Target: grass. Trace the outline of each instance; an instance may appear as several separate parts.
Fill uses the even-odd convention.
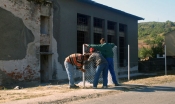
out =
[[[126,84],[135,84],[150,85],[161,84],[166,83],[175,82],[175,70],[168,70],[167,73],[167,75],[165,75],[165,71],[153,72],[150,73],[156,73],[156,75],[146,75],[135,77],[128,81],[129,80],[125,79],[120,80],[121,83]]]

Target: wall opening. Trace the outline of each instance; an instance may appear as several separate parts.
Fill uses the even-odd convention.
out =
[[[82,53],[82,45],[85,43],[87,42],[85,41],[87,34],[86,36],[87,32],[83,31],[77,31],[77,51],[78,53]]]
[[[109,43],[114,43],[114,36],[112,35],[108,35],[107,38],[108,38],[107,41]]]
[[[125,46],[124,42],[125,44],[124,37],[119,37],[119,65],[122,67],[124,67],[124,63],[125,55],[125,50],[124,47],[125,49],[124,45]]]
[[[81,14],[77,14],[77,53],[82,53],[82,45],[85,43],[87,43],[86,39],[87,41],[88,39],[89,25],[89,19],[90,17],[86,15]]]
[[[108,21],[107,24],[107,42],[110,43],[115,43],[116,45],[117,41],[116,43],[116,38],[115,33],[116,35],[115,26],[116,28],[116,23],[111,21]]]
[[[42,53],[46,53],[44,54],[40,54],[40,75],[41,83],[45,83],[49,82],[49,71],[50,73],[49,68],[50,63],[49,60],[49,56],[50,58],[49,54],[47,54],[49,51],[49,46],[47,45],[43,45],[41,46],[40,47],[40,52]]]
[[[100,44],[100,39],[102,38],[103,34],[103,24],[104,20],[99,18],[94,18],[93,27],[94,25],[94,32],[93,36],[94,34],[93,40],[94,38],[93,42],[94,40],[94,44]]]
[[[41,67],[40,72],[41,78],[40,76],[41,80],[41,83],[44,83],[49,82],[49,55],[40,55],[40,69]]]
[[[126,49],[127,51],[126,42],[126,38],[125,40],[126,36],[125,38],[126,34],[126,25],[122,24],[119,24],[119,66],[121,67],[125,67],[126,65]]]
[[[40,47],[40,52],[49,52],[49,45],[43,45],[41,46]]]
[[[102,34],[96,33],[94,33],[94,44],[100,44],[100,39],[102,38]]]
[[[45,16],[40,16],[40,22],[41,24],[40,29],[40,33],[43,34],[48,35],[49,33],[49,17]]]
[[[101,28],[103,28],[103,19],[98,18],[94,18],[94,27]]]

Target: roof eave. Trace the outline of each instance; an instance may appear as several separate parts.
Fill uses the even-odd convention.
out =
[[[130,16],[137,19],[138,20],[144,20],[144,18],[133,15],[120,10],[107,6],[96,2],[91,0],[78,0],[78,1],[87,3],[93,5],[103,8],[116,12],[124,15]]]

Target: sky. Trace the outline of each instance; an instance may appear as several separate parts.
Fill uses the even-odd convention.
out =
[[[127,13],[132,14],[136,16],[144,18],[144,20],[140,20],[137,22],[154,22],[152,21],[159,22],[165,22],[169,20],[170,21],[175,22],[175,11],[174,13],[175,7],[175,0],[92,0],[94,1],[107,6],[123,11]]]

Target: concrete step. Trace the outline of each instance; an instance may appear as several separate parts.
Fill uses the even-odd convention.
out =
[[[128,78],[128,67],[121,67],[120,69],[119,67],[118,76],[120,78]],[[130,78],[131,77],[133,77],[142,75],[144,73],[139,73],[138,71],[138,67],[136,66],[137,67],[133,67],[129,69]]]
[[[118,75],[122,75],[125,74],[123,75],[128,74],[128,70],[120,70],[118,73]],[[138,70],[130,70],[130,74],[134,73],[138,73]]]
[[[158,74],[156,73],[140,73],[136,72],[138,73],[131,73],[129,76],[130,78],[139,77],[143,77],[156,76]],[[128,74],[122,74],[124,75],[119,75],[118,78],[121,79],[126,79],[127,78],[128,79]]]
[[[131,79],[133,77],[143,76],[145,74],[143,73],[132,73],[129,75]],[[119,79],[128,78],[128,74],[123,74],[121,75],[118,76]]]

